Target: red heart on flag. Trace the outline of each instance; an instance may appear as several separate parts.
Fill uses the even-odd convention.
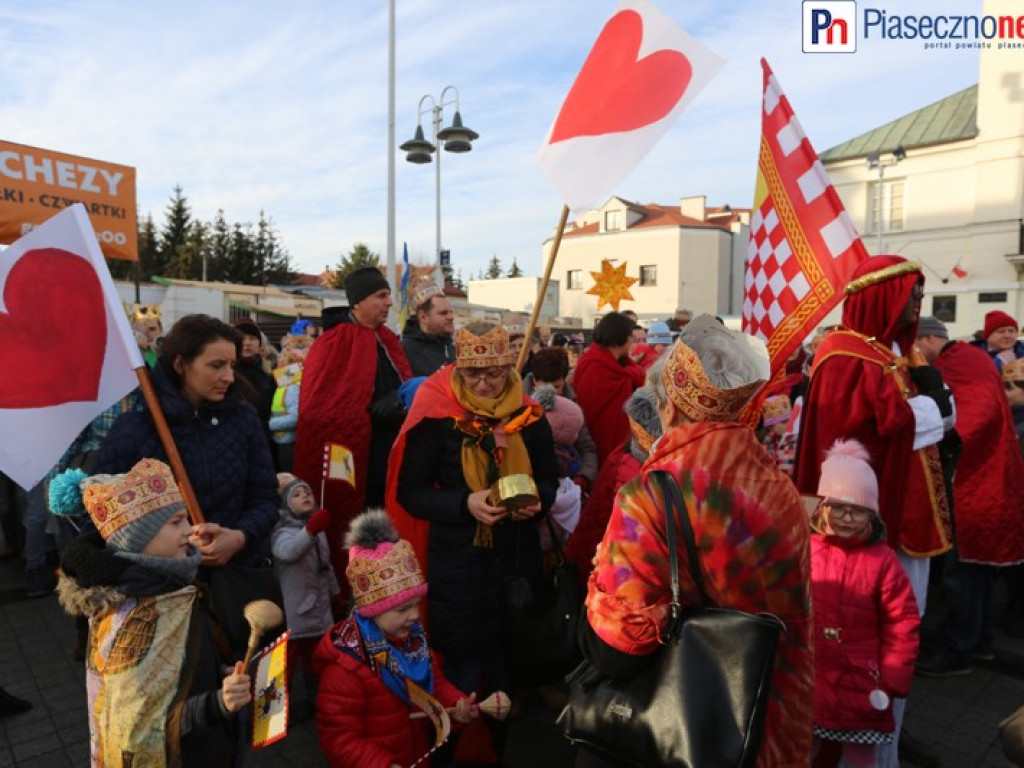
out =
[[[0,409],[40,408],[71,402],[96,400],[106,350],[107,330],[104,294],[95,270],[88,260],[55,247],[25,252],[9,273],[3,291],[5,313],[0,312]]]
[[[580,136],[593,136],[631,131],[653,123],[669,114],[685,93],[692,76],[692,64],[682,52],[670,49],[656,51],[639,60],[638,56],[643,37],[643,19],[636,11],[626,10],[614,15],[604,27],[567,96],[556,120],[550,140],[550,144]]]

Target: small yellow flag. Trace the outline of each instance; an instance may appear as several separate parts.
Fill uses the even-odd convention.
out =
[[[344,445],[332,443],[325,444],[324,479],[342,480],[349,483],[354,488],[355,486],[355,473],[353,453]]]
[[[253,714],[252,745],[253,749],[265,747],[285,737],[288,729],[289,705],[287,665],[287,643],[290,632],[286,631],[269,646],[260,652],[255,661],[256,669],[253,679]]]

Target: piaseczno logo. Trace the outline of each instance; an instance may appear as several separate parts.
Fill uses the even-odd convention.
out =
[[[857,39],[857,9],[855,0],[805,0],[802,4],[802,49],[804,53],[852,53],[856,51]]]

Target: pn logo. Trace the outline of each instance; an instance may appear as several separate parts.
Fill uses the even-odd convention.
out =
[[[857,30],[857,10],[855,0],[805,0],[802,4],[802,49],[804,53],[852,53],[856,52]]]

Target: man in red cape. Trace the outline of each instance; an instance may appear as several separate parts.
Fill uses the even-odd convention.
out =
[[[922,616],[925,605],[930,557],[948,551],[951,546],[951,516],[938,444],[955,419],[951,398],[937,369],[926,365],[912,366],[908,360],[916,340],[924,280],[920,265],[898,256],[879,255],[860,262],[847,286],[841,325],[827,335],[817,350],[803,413],[796,458],[795,483],[804,495],[815,495],[825,452],[838,439],[857,439],[868,449],[879,484],[879,513],[887,529],[888,543],[896,550],[912,584]],[[880,746],[879,766],[897,765],[896,744]],[[893,701],[897,730],[901,724],[906,700]],[[906,748],[917,747],[916,739],[900,734]],[[935,756],[920,751],[923,764],[934,764]]]
[[[323,476],[325,443],[343,444],[354,455],[355,487],[342,480],[327,480],[320,503],[332,513],[327,531],[335,574],[344,574],[348,558],[341,541],[352,519],[367,506],[384,506],[384,481],[388,454],[405,414],[396,391],[412,374],[398,336],[385,326],[392,302],[389,285],[379,270],[368,266],[350,273],[345,285],[350,309],[342,314],[340,322],[325,332],[311,347],[305,361],[300,396],[293,472],[319,492],[318,478]],[[346,581],[339,578],[345,599],[350,594]]]
[[[964,445],[954,480],[955,535],[956,550],[947,555],[943,581],[950,611],[942,630],[941,643],[923,651],[916,667],[922,674],[942,677],[970,672],[967,656],[983,658],[991,654],[990,600],[995,567],[1024,563],[1024,462],[1017,441],[1012,415],[1004,393],[1001,376],[984,351],[972,345],[950,340],[944,324],[932,317],[923,317],[918,328],[918,345],[928,362],[939,368],[957,403],[956,427]]]

